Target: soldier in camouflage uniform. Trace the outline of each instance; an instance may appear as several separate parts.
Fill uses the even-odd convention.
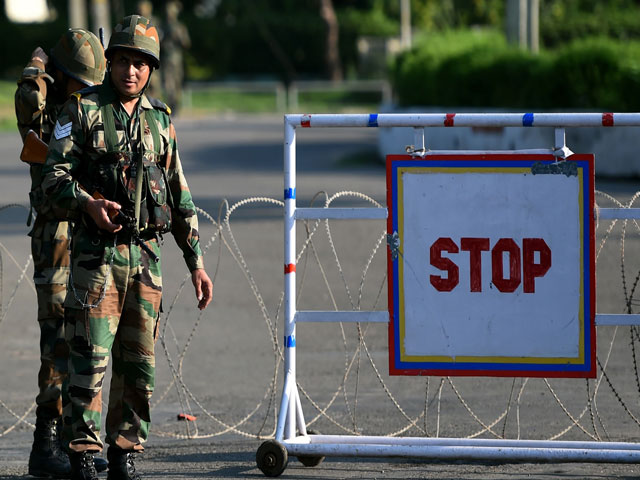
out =
[[[40,328],[40,351],[41,363],[38,376],[39,393],[36,398],[36,426],[33,445],[29,460],[29,474],[36,476],[68,476],[70,472],[68,455],[60,448],[58,430],[61,425],[62,407],[62,385],[67,373],[68,351],[65,340],[63,326],[64,315],[63,306],[69,272],[69,228],[66,212],[51,207],[45,200],[41,186],[42,178],[42,165],[30,164],[31,183],[29,225],[34,209],[37,215],[31,232],[31,247],[34,264],[34,280],[38,303],[38,320]],[[106,67],[106,62],[103,49],[95,35],[83,29],[69,29],[61,37],[50,53],[50,58],[39,46],[33,53],[19,80],[15,96],[15,106],[19,132],[24,140],[29,130],[34,130],[45,143],[49,142],[55,122],[64,102],[73,91],[102,82]],[[99,459],[98,469],[106,470],[106,461]]]
[[[160,53],[157,31],[146,18],[133,15],[123,19],[115,29],[105,53],[109,62],[107,79],[103,85],[78,92],[65,105],[57,120],[44,171],[44,189],[55,205],[82,214],[82,220],[75,223],[73,235],[70,287],[65,303],[65,329],[70,350],[69,387],[70,408],[64,410],[65,434],[69,440],[72,479],[98,479],[91,459],[104,447],[100,438],[102,385],[110,354],[113,362],[106,426],[107,457],[109,464],[108,480],[137,479],[132,453],[142,451],[150,426],[150,398],[154,388],[155,366],[154,346],[157,333],[162,291],[159,235],[170,231],[181,249],[194,285],[199,308],[204,309],[212,299],[212,283],[205,271],[199,240],[197,214],[183,173],[177,147],[175,131],[166,105],[143,94],[153,69],[159,67]]]

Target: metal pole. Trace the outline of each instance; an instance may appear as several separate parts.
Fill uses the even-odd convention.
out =
[[[292,114],[284,116],[291,125],[313,128],[324,127],[472,127],[601,127],[628,126],[640,126],[640,113],[607,113],[433,113],[399,114]]]
[[[555,127],[554,152],[567,152],[564,127],[610,126],[640,126],[640,113],[518,113],[472,114],[438,113],[434,114],[358,114],[346,115],[324,114],[285,115],[284,128],[284,273],[284,311],[285,331],[284,346],[285,378],[275,440],[284,443],[289,455],[339,456],[414,457],[449,460],[469,460],[573,462],[605,462],[640,463],[640,444],[617,442],[591,442],[485,439],[459,439],[318,435],[306,436],[306,427],[296,383],[296,321],[365,321],[388,322],[388,312],[296,312],[295,262],[296,258],[296,218],[355,218],[385,218],[383,209],[364,209],[372,212],[357,212],[353,209],[296,209],[296,127],[413,127],[416,146],[424,146],[424,127],[488,126],[541,127]],[[595,321],[599,325],[638,325],[640,316],[598,314]],[[639,209],[600,209],[602,218],[640,218]],[[296,437],[296,420],[301,434]]]
[[[506,7],[506,35],[509,43],[517,45],[521,48],[526,48],[527,42],[527,0],[507,0]]]
[[[529,50],[534,53],[539,53],[539,0],[527,0],[527,45]]]
[[[111,35],[111,24],[109,12],[109,4],[108,0],[91,0],[91,24],[93,32],[98,32],[99,28],[103,27],[106,42],[108,43]]]
[[[525,462],[575,462],[610,463],[614,462],[625,463],[640,463],[640,451],[633,449],[626,449],[618,450],[606,448],[606,442],[598,449],[561,448],[550,446],[546,448],[515,447],[457,446],[402,444],[373,444],[367,443],[333,444],[314,443],[306,444],[292,444],[285,442],[289,454],[294,456],[306,455],[356,457],[409,457],[459,461],[464,460],[516,461]]]
[[[284,166],[284,293],[284,313],[285,327],[284,332],[285,384],[290,383],[289,400],[285,438],[295,438],[296,426],[296,359],[295,355],[296,337],[295,319],[296,307],[295,303],[296,297],[296,221],[295,217],[296,207],[296,139],[295,126],[285,120]]]
[[[315,435],[306,437],[298,437],[295,441],[287,442],[287,444],[362,444],[395,445],[438,446],[459,446],[507,447],[546,448],[552,447],[567,449],[583,449],[629,450],[640,451],[640,444],[627,442],[572,441],[550,440],[504,439],[490,438],[492,439],[466,438],[437,437],[400,437],[378,436],[334,435]]]
[[[295,402],[296,415],[297,421],[297,425],[300,435],[307,435],[306,424],[305,419],[304,421],[304,416],[300,399],[299,393],[297,389],[294,384]],[[291,404],[292,408],[295,406]]]
[[[285,434],[285,427],[287,424],[287,418],[291,404],[291,376],[286,374],[285,377],[279,413],[278,414],[278,421],[276,427],[275,439],[280,442],[283,441]]]
[[[411,22],[411,9],[410,0],[400,0],[401,6],[401,45],[403,49],[407,49],[411,48],[412,39]]]
[[[85,0],[68,0],[69,22],[69,28],[87,28],[87,11],[86,4]]]

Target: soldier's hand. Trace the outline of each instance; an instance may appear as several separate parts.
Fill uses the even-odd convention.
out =
[[[192,282],[195,288],[195,293],[198,300],[198,308],[201,310],[205,309],[209,304],[213,298],[212,289],[212,282],[204,269],[197,269],[192,271]]]
[[[111,222],[110,213],[113,217],[113,212],[119,211],[121,207],[118,203],[103,199],[99,199],[89,198],[85,206],[86,211],[94,221],[99,228],[110,233],[115,233],[122,229],[122,225]]]
[[[37,47],[31,54],[32,60],[39,60],[46,66],[48,62],[48,57],[47,55],[41,47]]]

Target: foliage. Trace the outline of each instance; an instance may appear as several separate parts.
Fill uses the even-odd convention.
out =
[[[277,9],[270,6],[266,0],[222,0],[215,15],[211,18],[200,18],[189,12],[182,17],[190,26],[190,31],[194,46],[188,56],[189,77],[195,79],[228,78],[232,76],[280,78],[288,82],[297,77],[323,72],[324,25],[313,2],[294,8],[293,2],[280,2],[282,8]]]
[[[496,32],[447,32],[441,36],[435,35],[399,57],[392,68],[392,79],[400,104],[407,105],[469,107],[490,107],[510,109],[590,109],[598,111],[639,111],[640,102],[635,95],[629,94],[640,86],[640,42],[622,42],[601,38],[578,40],[562,48],[552,51],[544,51],[537,55],[508,46],[503,42],[495,41]],[[453,45],[443,49],[443,45]]]
[[[279,79],[287,82],[325,76],[325,40],[326,26],[320,17],[320,0],[181,0],[184,8],[180,18],[188,27],[192,40],[192,46],[185,56],[187,80]],[[603,36],[625,41],[640,38],[640,0],[540,0],[540,37],[543,48],[559,48],[579,38]],[[353,76],[363,73],[356,41],[362,36],[395,37],[399,36],[400,0],[333,0],[340,27],[340,54],[343,70]],[[453,29],[473,28],[477,26],[495,31],[504,29],[505,0],[411,0],[411,16],[414,35],[432,39]],[[39,45],[48,52],[66,26],[68,2],[48,2],[56,7],[58,15],[55,21],[39,25],[19,25],[10,23],[0,12],[0,43],[10,47],[3,50],[3,78],[16,79],[32,50]],[[137,0],[111,0],[112,18],[135,11]],[[163,19],[165,2],[154,0],[156,20]],[[527,57],[523,54],[505,52],[504,40],[498,39],[496,45],[504,56]],[[533,71],[544,67],[545,61],[542,57],[531,62]],[[472,55],[472,68],[478,68],[483,56],[478,53]],[[458,48],[445,43],[439,48]],[[441,57],[429,54],[428,61]],[[454,41],[465,41],[460,35]]]
[[[0,131],[11,130],[15,131],[17,134],[16,120],[14,106],[14,93],[16,89],[16,82],[0,81]]]
[[[391,18],[385,14],[383,10],[378,9],[362,10],[351,7],[347,7],[339,12],[339,23],[343,32],[352,32],[358,35],[381,36],[393,36],[399,34],[399,26],[397,20]]]
[[[551,8],[551,14],[543,18],[540,24],[540,35],[543,45],[548,48],[560,46],[578,38],[584,38],[592,36],[604,36],[620,40],[640,38],[640,12],[638,7],[619,9],[608,8],[604,9],[601,3],[595,10],[590,12],[578,11],[567,14],[565,9],[557,8],[556,14]]]
[[[29,24],[25,25],[12,23],[2,16],[0,22],[0,43],[2,46],[2,59],[3,77],[8,78],[17,79],[22,69],[29,59],[32,51],[38,46],[41,46],[47,54],[66,28],[64,20],[59,17],[55,21],[50,23],[45,26],[37,24]]]
[[[451,90],[447,74],[457,75],[455,70],[466,69],[470,68],[469,59],[473,60],[477,65],[483,62],[487,52],[505,51],[506,43],[503,36],[493,31],[448,31],[442,34],[423,35],[416,43],[415,47],[411,51],[399,56],[391,73],[394,87],[402,104],[421,104],[424,99],[430,99],[433,104],[446,105],[449,101],[448,97],[455,97],[457,92]]]
[[[417,29],[429,31],[438,31],[456,28],[461,28],[476,25],[483,25],[493,27],[500,27],[503,21],[504,11],[504,0],[412,0],[412,23]]]

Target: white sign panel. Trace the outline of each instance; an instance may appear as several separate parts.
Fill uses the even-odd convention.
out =
[[[397,237],[396,259],[390,258],[392,321],[390,344],[392,373],[418,374],[479,375],[587,376],[592,373],[595,342],[593,327],[592,236],[592,157],[566,164],[573,168],[554,168],[555,158],[547,156],[492,156],[472,157],[463,155],[417,160],[406,157],[392,157],[389,182],[392,210],[389,233]]]

